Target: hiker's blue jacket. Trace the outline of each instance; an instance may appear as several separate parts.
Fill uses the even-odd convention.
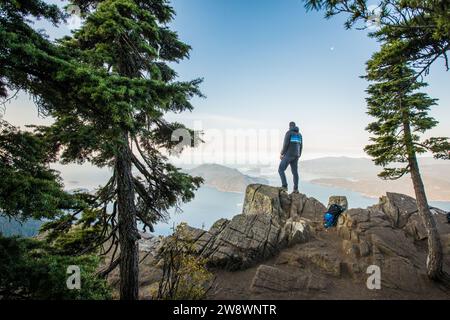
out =
[[[281,152],[281,155],[291,158],[299,157],[301,156],[303,143],[302,136],[299,132],[299,128],[298,127],[294,127],[287,131],[285,135],[283,144],[283,148]]]

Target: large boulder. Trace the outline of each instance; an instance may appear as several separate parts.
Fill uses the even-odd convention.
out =
[[[379,203],[373,207],[385,213],[389,217],[392,222],[393,226],[397,228],[403,228],[407,223],[409,219],[412,214],[417,213],[417,206],[414,198],[402,194],[387,192],[386,196],[382,196]]]
[[[257,270],[255,275],[252,281],[250,289],[252,292],[259,293],[269,291],[288,292],[296,290],[306,290],[308,283],[308,276],[298,276],[281,270],[275,267],[270,266],[266,265],[260,265]]]
[[[358,266],[355,270],[360,272],[370,265],[376,265],[380,267],[382,276],[382,285],[392,289],[413,292],[421,292],[425,284],[426,274],[426,244],[422,240],[426,239],[427,233],[419,216],[415,200],[409,196],[393,193],[388,193],[381,198],[379,203],[366,209],[351,209],[346,211],[340,216],[337,227],[337,234],[343,239],[342,251],[350,262]],[[447,252],[446,241],[450,232],[450,226],[445,223],[445,215],[438,209],[432,209],[433,217],[435,219],[438,231],[441,237],[445,253]]]
[[[218,235],[212,236],[209,242],[200,251],[201,255],[207,258],[210,265],[221,267],[232,270],[243,268],[250,266],[254,263],[268,258],[276,253],[279,249],[279,240],[281,231],[281,227],[278,220],[269,214],[256,214],[248,215],[243,214],[233,217]]]
[[[234,270],[247,268],[276,254],[283,248],[308,241],[312,233],[312,229],[307,219],[303,219],[303,215],[311,217],[324,208],[317,200],[308,198],[301,194],[295,195],[289,195],[278,188],[265,185],[255,184],[247,187],[242,214],[235,215],[231,220],[221,219],[214,224],[209,231],[188,227],[187,237],[194,243],[196,251],[208,261],[208,265],[229,270]],[[293,215],[292,207],[295,203],[296,209]]]
[[[300,193],[293,193],[290,197],[291,201],[289,213],[289,217],[300,217],[309,220],[315,224],[321,224],[323,220],[323,215],[327,208],[320,202],[314,198],[310,197]]]
[[[393,227],[404,230],[406,234],[416,240],[423,240],[427,238],[427,233],[422,220],[418,213],[418,208],[415,199],[409,196],[401,194],[388,192],[385,196],[381,197],[379,203],[367,209],[372,210],[382,211],[389,219]],[[430,207],[434,219],[436,223],[437,229],[441,237],[450,233],[450,224],[446,223],[446,218],[445,216],[446,212],[437,208]]]
[[[291,293],[295,291],[301,291],[305,292],[312,291],[323,291],[328,287],[329,283],[324,277],[319,277],[307,272],[300,270],[293,273],[284,271],[276,267],[265,265],[260,265],[258,268],[250,286],[250,291],[254,293],[262,293],[285,292]]]
[[[266,214],[272,216],[279,220],[290,218],[288,215],[291,201],[289,195],[280,188],[272,187],[267,185],[257,184],[251,184],[246,189],[243,209],[242,213],[246,215],[260,214]]]

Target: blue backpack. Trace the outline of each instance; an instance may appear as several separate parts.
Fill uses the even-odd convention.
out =
[[[296,155],[299,157],[301,156],[303,143],[302,136],[299,132],[293,132],[295,133],[291,133],[290,139],[290,143],[294,146]]]
[[[341,206],[336,204],[332,204],[329,208],[324,214],[323,220],[323,224],[326,229],[330,228],[336,225],[339,217],[340,215],[344,210]]]

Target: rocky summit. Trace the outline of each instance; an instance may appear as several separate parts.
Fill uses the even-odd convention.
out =
[[[366,208],[350,208],[345,196],[331,196],[328,205],[335,202],[346,208],[339,218],[336,228],[323,229],[322,220],[326,207],[317,200],[300,193],[290,195],[278,188],[260,184],[252,184],[247,187],[242,213],[235,216],[230,220],[220,219],[208,230],[187,227],[187,232],[183,235],[193,242],[195,252],[206,259],[208,265],[216,276],[216,285],[209,295],[211,299],[391,299],[450,299],[450,292],[438,284],[428,280],[426,273],[427,235],[418,214],[415,200],[409,196],[388,192],[376,205]],[[162,273],[157,254],[167,239],[141,239],[142,256],[140,270],[141,298],[149,298],[149,292],[155,288]],[[446,271],[450,273],[450,227],[444,211],[432,208],[444,250]],[[373,267],[378,268],[380,283],[374,287],[370,285]]]

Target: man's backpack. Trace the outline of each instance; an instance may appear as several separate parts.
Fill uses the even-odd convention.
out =
[[[329,228],[335,226],[341,213],[345,210],[342,206],[336,204],[332,204],[324,214],[323,221],[324,226],[325,228]]]
[[[298,132],[297,132],[293,134],[291,133],[290,139],[290,143],[294,144],[296,149],[297,156],[300,157],[302,153],[303,142],[302,135]]]

